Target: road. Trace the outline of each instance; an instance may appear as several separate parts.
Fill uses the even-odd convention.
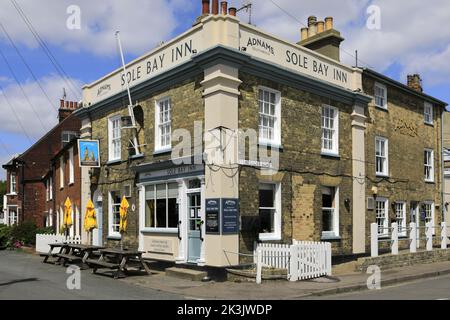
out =
[[[370,290],[334,295],[310,298],[308,299],[321,300],[450,300],[450,275],[444,276],[435,278],[423,279],[416,281],[383,288],[383,287],[379,290]]]
[[[91,274],[90,270],[81,271],[81,286],[80,290],[69,290],[67,286],[68,279],[73,274],[66,274],[66,268],[50,264],[43,264],[41,258],[35,255],[6,251],[0,251],[0,300],[32,300],[36,299],[43,300],[157,300],[182,300],[182,296],[136,286],[104,276]]]

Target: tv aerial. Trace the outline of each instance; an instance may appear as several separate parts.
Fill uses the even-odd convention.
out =
[[[245,0],[243,3],[241,8],[237,9],[237,12],[240,12],[244,10],[248,13],[249,17],[249,24],[252,24],[252,0]]]

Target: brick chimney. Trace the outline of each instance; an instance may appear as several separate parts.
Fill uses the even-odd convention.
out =
[[[317,17],[311,15],[308,19],[308,28],[301,28],[301,40],[298,44],[329,57],[340,62],[340,44],[344,39],[339,32],[333,28],[333,18],[329,17],[325,18],[325,21],[317,21]]]
[[[419,74],[414,74],[412,75],[408,75],[407,78],[407,86],[412,89],[416,91],[421,93],[423,92],[422,81],[422,80]]]
[[[78,103],[79,102],[70,101],[60,100],[60,107],[58,111],[58,116],[59,122],[61,122],[74,112],[75,110],[79,108]]]

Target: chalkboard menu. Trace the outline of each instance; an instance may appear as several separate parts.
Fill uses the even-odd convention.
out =
[[[222,234],[239,234],[239,199],[222,199]]]
[[[206,199],[206,204],[205,208],[206,220],[205,230],[206,234],[220,234],[220,199]]]

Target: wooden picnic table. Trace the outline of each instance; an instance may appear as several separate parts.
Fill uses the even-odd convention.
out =
[[[88,245],[78,244],[68,244],[66,251],[56,255],[63,261],[63,266],[66,266],[68,262],[81,263],[82,270],[90,267],[86,264],[86,260],[92,255],[94,251],[97,251],[106,247]]]
[[[144,261],[142,257],[143,252],[139,251],[128,250],[114,249],[100,249],[100,256],[98,260],[94,259],[86,259],[86,263],[93,268],[93,273],[96,273],[98,269],[106,269],[115,270],[114,275],[114,279],[117,279],[122,276],[124,277],[129,268],[136,268],[139,270],[144,270],[147,274],[151,274],[150,270]]]
[[[60,254],[64,254],[66,252],[68,244],[66,243],[50,243],[49,245],[50,249],[48,253],[44,253],[40,254],[41,258],[43,256],[44,258],[43,263],[47,263],[47,262],[50,257],[54,258],[58,258],[58,260],[54,262],[55,264],[59,262],[60,260],[61,259],[57,256]],[[54,252],[54,249],[58,249],[59,247],[59,251],[58,252]]]

